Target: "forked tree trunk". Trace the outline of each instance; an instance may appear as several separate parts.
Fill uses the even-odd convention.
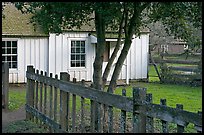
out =
[[[132,42],[132,38],[134,33],[135,33],[135,31],[138,26],[136,26],[137,22],[138,21],[140,21],[137,18],[139,14],[138,9],[137,11],[137,6],[138,5],[134,4],[134,13],[131,19],[130,18],[130,23],[128,27],[126,28],[128,28],[127,32],[125,36],[125,42],[123,48],[121,52],[121,54],[118,59],[112,76],[111,81],[108,88],[107,92],[113,93],[113,91],[116,87],[116,80],[118,79],[122,66],[127,55]]]
[[[107,81],[107,78],[110,72],[111,66],[112,68],[113,61],[114,61],[121,46],[121,42],[122,32],[124,25],[124,12],[120,23],[119,29],[117,42],[114,50],[110,58],[103,74],[103,78],[102,76],[103,82],[103,89]]]

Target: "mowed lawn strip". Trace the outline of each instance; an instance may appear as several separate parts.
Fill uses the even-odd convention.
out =
[[[184,85],[163,84],[157,83],[149,83],[137,82],[128,87],[121,87],[116,89],[115,93],[121,95],[122,91],[123,88],[125,88],[127,93],[127,96],[132,97],[132,87],[140,87],[147,88],[147,93],[152,93],[153,101],[153,103],[158,104],[160,104],[160,99],[166,99],[167,101],[167,106],[175,108],[176,106],[176,104],[183,104],[184,110],[197,113],[198,111],[202,111],[202,88],[201,86],[197,87],[193,87]]]

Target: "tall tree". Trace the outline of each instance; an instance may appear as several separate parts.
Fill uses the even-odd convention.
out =
[[[188,42],[190,46],[195,46],[195,42],[199,44],[197,38],[193,37],[192,31],[188,24],[191,24],[196,27],[201,28],[202,20],[201,12],[202,4],[201,2],[133,2],[82,2],[73,2],[69,3],[65,2],[54,3],[50,2],[17,2],[16,5],[17,8],[24,12],[29,12],[35,14],[31,21],[37,22],[44,28],[46,32],[62,32],[63,29],[71,29],[74,27],[80,28],[84,23],[88,23],[91,19],[95,19],[95,27],[97,35],[96,58],[94,62],[94,76],[93,74],[94,87],[98,89],[103,89],[103,85],[106,81],[108,75],[113,61],[120,47],[120,43],[122,31],[125,31],[125,36],[124,45],[121,53],[118,59],[109,87],[108,91],[112,91],[114,88],[123,63],[126,57],[130,47],[132,40],[133,35],[139,36],[141,28],[150,22],[155,22],[160,21],[164,26],[167,33],[171,33],[178,37],[183,39]],[[105,34],[109,27],[107,26],[111,26],[111,28],[116,28],[119,34],[117,44],[113,54],[103,76],[103,81],[102,78],[102,69],[103,55],[105,43]],[[94,18],[90,18],[92,13],[95,14]]]
[[[140,32],[142,27],[151,22],[155,22],[160,21],[164,26],[167,33],[171,33],[178,37],[183,39],[189,43],[195,42],[192,36],[192,32],[187,22],[188,20],[193,26],[201,28],[202,20],[201,12],[202,6],[202,2],[82,2],[38,2],[15,2],[17,8],[22,11],[32,13],[34,14],[32,21],[41,25],[47,33],[50,32],[55,32],[59,33],[66,29],[72,29],[74,26],[79,28],[85,23],[89,23],[93,18],[95,22],[95,27],[97,35],[96,55],[94,63],[94,73],[93,77],[94,87],[100,90],[102,90],[111,66],[120,46],[121,34],[125,34],[125,38],[123,47],[116,64],[111,80],[108,90],[108,92],[113,92],[116,86],[116,81],[118,77],[125,59],[128,53],[132,40],[133,35],[137,36],[136,37],[140,36]],[[108,28],[115,28],[119,33],[117,45],[106,71],[105,70],[102,81],[102,70],[103,54],[105,46],[105,34]],[[94,18],[91,16],[94,12]]]

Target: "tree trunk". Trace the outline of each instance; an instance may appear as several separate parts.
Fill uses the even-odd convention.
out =
[[[120,24],[119,29],[117,42],[113,53],[112,52],[111,58],[110,58],[103,74],[103,78],[102,76],[103,82],[103,89],[107,81],[107,78],[110,72],[110,70],[112,66],[113,62],[116,57],[119,50],[121,46],[121,42],[122,32],[124,25],[124,14],[123,14]]]
[[[95,25],[97,37],[96,54],[95,60],[94,62],[94,66],[93,83],[93,87],[98,90],[103,90],[102,83],[102,72],[103,58],[103,54],[105,50],[105,24],[102,13],[101,12],[96,10],[95,13]],[[98,115],[101,111],[99,107],[99,105],[97,102],[93,105],[95,105],[95,123],[94,121],[95,126],[95,130],[98,131],[99,127],[98,128],[98,124],[100,117],[99,115]]]
[[[93,83],[93,87],[97,89],[102,90],[102,72],[103,58],[103,54],[105,50],[105,25],[103,17],[101,13],[97,11],[95,13],[95,24],[97,36],[97,40],[96,51],[94,65]]]
[[[111,81],[110,83],[107,91],[111,93],[113,93],[113,91],[116,87],[116,80],[117,80],[121,70],[122,66],[127,55],[132,42],[132,39],[130,38],[128,39],[126,39],[123,49],[121,53],[123,55],[120,55],[116,64],[116,66],[114,70],[113,77],[112,75]]]
[[[108,88],[107,92],[113,93],[113,91],[116,87],[116,80],[117,80],[121,70],[122,66],[127,55],[132,42],[132,38],[134,33],[135,33],[136,28],[140,27],[138,26],[140,25],[136,26],[136,23],[139,21],[137,17],[139,17],[139,13],[137,9],[137,5],[135,3],[134,5],[134,13],[131,19],[130,18],[130,22],[127,33],[125,36],[125,41],[124,46],[121,52],[121,55],[119,57],[114,70],[113,75],[111,79],[111,81]]]

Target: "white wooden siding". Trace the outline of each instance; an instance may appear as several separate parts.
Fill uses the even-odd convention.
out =
[[[9,72],[9,83],[24,83],[28,80],[26,80],[26,75],[27,65],[32,65],[37,69],[44,71],[48,71],[48,38],[17,38],[17,51],[18,63],[18,67],[15,71],[15,69],[10,69]],[[6,40],[11,41],[12,39],[13,38],[5,39],[4,38],[1,40]]]
[[[90,38],[88,35],[88,33],[76,33],[72,32],[74,33],[66,33],[57,35],[55,34],[50,34],[49,41],[49,72],[54,74],[58,74],[58,76],[60,76],[60,72],[68,72],[70,75],[70,77],[71,81],[74,77],[78,80],[77,81],[84,79],[87,81],[92,81],[94,54],[94,45],[90,43]],[[71,40],[85,40],[86,63],[86,66],[84,67],[71,67],[70,63],[71,57],[70,59],[71,49]]]
[[[15,69],[10,70],[9,81],[11,83],[22,83],[26,82],[26,75],[27,65],[33,65],[37,69],[48,72],[48,74],[53,72],[53,78],[56,73],[59,79],[60,72],[69,72],[71,81],[75,76],[77,79],[77,81],[84,79],[87,81],[93,81],[93,65],[95,58],[95,44],[91,43],[91,39],[88,33],[77,33],[71,32],[73,33],[66,33],[58,35],[54,34],[50,34],[49,38],[20,38],[16,39],[18,46],[18,70],[13,70]],[[130,79],[140,79],[147,78],[148,59],[149,39],[149,34],[142,34],[140,38],[133,39],[131,46],[126,59],[122,67],[121,72],[118,79],[127,79],[127,77]],[[76,68],[70,66],[71,40],[85,40],[86,52],[86,67],[74,67]],[[110,73],[108,77],[108,81],[110,81],[116,63],[120,53],[119,52],[116,59],[113,63]],[[111,40],[110,45],[110,57],[113,52],[116,42]],[[103,72],[107,63],[107,62],[104,62],[103,65]],[[2,40],[7,40],[6,38]],[[8,39],[9,41],[12,39]]]
[[[127,79],[127,77],[130,79],[142,79],[147,78],[148,57],[149,41],[149,35],[147,34],[142,34],[141,36],[134,39],[133,40],[130,49],[122,67],[119,77],[119,79]],[[114,59],[113,65],[111,69],[110,73],[107,79],[109,82],[110,80],[112,75],[115,67],[115,63],[116,63],[121,51],[121,49],[120,49],[115,60]],[[116,42],[111,42],[110,47],[110,57],[112,53],[113,53]],[[103,65],[103,72],[104,72],[107,62],[104,62]]]
[[[129,53],[130,57],[130,71],[129,73],[130,79],[140,79],[147,78],[147,72],[148,62],[147,64],[148,58],[149,41],[149,35],[147,34],[142,34],[141,36],[134,39],[131,46]]]

